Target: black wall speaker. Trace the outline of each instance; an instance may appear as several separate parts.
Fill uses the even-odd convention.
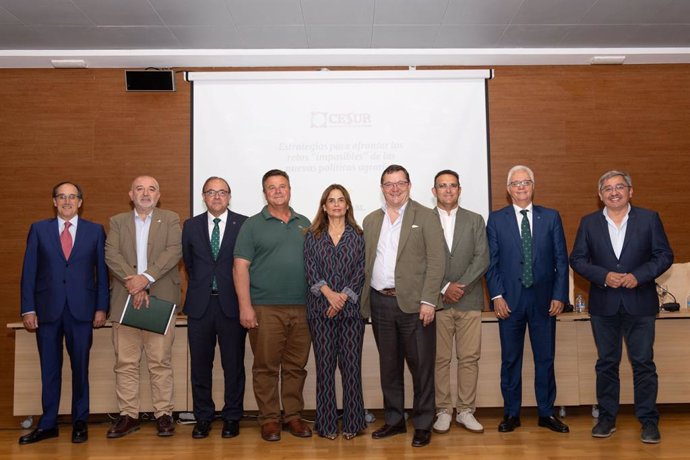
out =
[[[151,92],[168,92],[175,91],[175,78],[173,70],[125,70],[126,91]]]

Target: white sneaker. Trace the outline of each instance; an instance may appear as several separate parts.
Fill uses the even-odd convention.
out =
[[[484,433],[484,428],[476,419],[471,411],[465,410],[466,411],[459,412],[456,417],[456,421],[458,425],[462,426],[469,431],[475,433]]]
[[[437,433],[442,434],[446,433],[450,430],[450,426],[452,418],[446,409],[440,409],[436,415],[436,420],[433,426],[433,431]]]

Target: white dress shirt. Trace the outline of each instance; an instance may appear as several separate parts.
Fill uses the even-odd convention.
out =
[[[228,211],[227,209],[218,217],[220,220],[219,224],[220,237],[220,241],[222,244],[225,229],[228,216]],[[215,225],[214,220],[216,217],[209,212],[207,213],[208,219],[209,242],[212,237],[212,233]]]
[[[627,230],[627,225],[631,206],[628,203],[628,208],[619,228],[609,216],[606,208],[604,208],[603,213],[608,224],[609,235],[613,249],[618,260],[620,257]]]
[[[391,222],[388,214],[386,205],[383,206],[384,216],[376,251],[376,256],[372,273],[371,286],[374,289],[380,291],[384,289],[395,288],[395,269],[403,217],[408,201],[399,210],[399,215],[395,222]]]
[[[147,256],[148,248],[148,238],[152,220],[155,210],[150,213],[142,220],[139,216],[136,210],[134,210],[134,215],[136,235],[137,267],[137,273],[145,276],[152,284],[155,280],[152,276],[145,272],[148,266]]]

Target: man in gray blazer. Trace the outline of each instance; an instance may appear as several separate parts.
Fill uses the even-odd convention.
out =
[[[484,220],[481,215],[459,207],[461,188],[457,171],[443,170],[436,174],[432,191],[437,200],[437,206],[433,211],[438,215],[444,232],[446,264],[445,274],[441,291],[444,310],[437,312],[436,321],[437,342],[435,380],[437,416],[433,428],[436,433],[447,433],[452,419],[453,407],[457,407],[456,423],[471,432],[482,433],[484,429],[474,416],[481,344],[481,314],[484,304],[484,292],[481,280],[489,265],[489,254]],[[454,341],[457,361],[457,400],[450,394],[450,366]]]
[[[436,341],[435,311],[440,305],[440,291],[445,266],[442,229],[438,218],[432,211],[409,198],[411,184],[407,170],[400,165],[391,165],[384,170],[381,179],[381,186],[385,201],[384,206],[368,215],[363,222],[365,245],[365,282],[361,299],[362,316],[372,319],[373,330],[380,358],[380,377],[384,398],[385,424],[371,434],[375,440],[406,432],[404,413],[404,365],[406,361],[412,375],[414,391],[412,420],[415,429],[412,446],[421,447],[429,444],[435,411],[434,390],[434,368]]]

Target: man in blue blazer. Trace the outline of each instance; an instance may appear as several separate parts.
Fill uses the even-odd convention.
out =
[[[25,330],[36,332],[41,371],[43,414],[36,429],[19,439],[19,444],[29,444],[58,436],[57,418],[60,399],[64,340],[69,354],[72,371],[72,443],[85,442],[88,438],[87,424],[89,412],[89,382],[88,377],[89,357],[94,327],[101,327],[105,322],[108,305],[108,273],[104,257],[105,234],[102,226],[78,217],[78,211],[82,203],[82,192],[78,184],[63,181],[52,189],[53,202],[58,217],[33,223],[28,234],[21,281],[21,313]]]
[[[246,329],[240,324],[238,300],[235,291],[232,273],[235,239],[246,217],[228,210],[231,192],[228,182],[219,177],[209,177],[202,187],[202,196],[208,211],[186,221],[183,228],[182,237],[183,258],[189,280],[184,309],[184,313],[188,316],[188,338],[191,362],[191,378],[194,416],[197,422],[192,433],[193,438],[200,439],[208,436],[216,412],[212,396],[212,372],[216,343],[218,341],[224,376],[224,405],[221,412],[223,422],[222,437],[229,438],[239,435],[239,421],[242,417],[245,382],[244,360]]]
[[[490,255],[490,264],[486,277],[494,311],[498,319],[501,345],[501,388],[504,401],[504,417],[498,428],[499,432],[510,432],[520,425],[520,414],[522,391],[522,363],[525,331],[528,326],[535,365],[535,390],[539,416],[538,425],[566,434],[569,428],[555,416],[553,408],[556,396],[556,386],[554,369],[556,316],[562,312],[568,297],[568,264],[566,244],[560,215],[557,211],[532,204],[534,189],[534,174],[527,166],[517,165],[508,172],[507,189],[513,204],[491,213],[487,225],[487,232]]]
[[[629,202],[633,194],[632,181],[628,173],[612,170],[602,175],[598,182],[599,196],[605,207],[602,211],[597,211],[582,218],[570,260],[573,269],[590,282],[589,300],[592,329],[598,353],[596,390],[599,409],[599,421],[592,430],[592,437],[607,438],[615,431],[615,422],[619,407],[620,380],[619,373],[623,338],[626,344],[633,371],[635,414],[642,425],[641,440],[646,443],[660,443],[658,426],[659,414],[656,405],[658,378],[653,358],[656,316],[660,307],[654,280],[667,270],[673,262],[673,255],[659,215],[652,211],[632,206]]]

